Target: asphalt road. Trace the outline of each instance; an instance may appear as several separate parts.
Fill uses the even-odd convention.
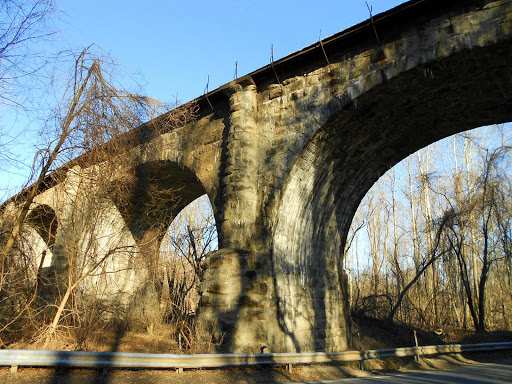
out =
[[[432,384],[436,383],[465,384],[493,384],[512,383],[512,360],[498,363],[486,363],[470,364],[458,367],[456,369],[433,371],[414,371],[393,375],[358,378],[350,378],[317,382],[315,384],[319,383],[340,384],[356,384],[375,383],[384,384],[388,383],[399,384]]]

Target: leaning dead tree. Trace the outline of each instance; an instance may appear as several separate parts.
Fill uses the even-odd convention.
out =
[[[98,186],[106,185],[118,176],[116,165],[123,162],[120,158],[128,155],[132,146],[132,129],[140,126],[157,134],[164,130],[170,130],[185,123],[195,116],[195,106],[190,104],[179,107],[169,112],[170,106],[162,102],[125,89],[116,76],[117,65],[109,58],[96,52],[90,47],[73,57],[72,68],[67,75],[61,98],[55,111],[42,128],[43,135],[47,138],[47,145],[39,150],[34,160],[33,173],[33,184],[12,200],[19,207],[12,222],[4,222],[3,235],[0,257],[0,295],[5,291],[7,282],[5,278],[12,252],[19,242],[21,231],[33,206],[34,199],[46,184],[64,180],[64,172],[77,182],[70,188],[76,192],[62,197],[73,207],[70,217],[70,237],[62,244],[67,248],[66,252],[68,271],[60,303],[57,307],[48,332],[48,338],[55,332],[68,301],[76,289],[84,280],[97,273],[114,254],[128,251],[129,246],[123,239],[125,228],[120,228],[113,237],[119,236],[119,242],[112,241],[107,250],[100,247],[105,210],[97,210],[111,196],[102,196]],[[26,306],[18,309],[16,316],[26,310]],[[135,179],[137,174],[129,174],[127,178]],[[166,195],[172,196],[172,191],[165,191]],[[86,233],[86,223],[89,227]]]

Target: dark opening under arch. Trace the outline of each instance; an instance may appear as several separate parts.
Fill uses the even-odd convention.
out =
[[[55,244],[55,240],[57,232],[58,226],[58,222],[57,217],[54,210],[50,206],[42,204],[31,210],[26,220],[26,224],[34,228],[42,239],[44,240],[49,249],[53,252]]]

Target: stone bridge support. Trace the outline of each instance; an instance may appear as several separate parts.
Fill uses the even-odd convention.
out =
[[[259,134],[257,124],[257,90],[255,85],[249,82],[237,84],[227,90],[229,97],[230,113],[227,130],[226,166],[224,172],[224,188],[223,205],[221,221],[221,237],[219,241],[222,248],[248,249],[255,247],[256,235],[256,224],[259,206],[258,201],[258,188],[257,184],[258,164],[258,138]]]
[[[76,166],[69,169],[64,180],[55,188],[50,189],[37,196],[34,202],[32,211],[37,212],[39,207],[46,207],[48,216],[52,221],[44,228],[39,229],[46,244],[51,252],[51,264],[41,272],[45,278],[43,295],[45,300],[59,304],[68,287],[83,276],[87,276],[78,289],[83,295],[92,296],[103,301],[115,311],[119,310],[118,317],[124,316],[147,273],[147,268],[136,261],[140,256],[140,251],[123,218],[114,204],[101,190],[102,185],[96,185],[87,169]],[[31,225],[30,213],[26,224]]]
[[[225,159],[224,184],[225,190],[222,196],[222,203],[217,206],[220,231],[219,251],[208,256],[199,319],[205,333],[214,335],[216,341],[222,342],[219,351],[248,353],[327,350],[331,352],[348,348],[347,335],[350,331],[348,311],[346,304],[346,281],[340,278],[340,243],[336,225],[329,226],[330,214],[324,218],[315,216],[324,210],[322,204],[332,203],[332,196],[327,195],[311,210],[302,212],[286,208],[278,220],[277,235],[275,239],[264,221],[263,197],[260,192],[260,168],[266,154],[261,149],[260,136],[266,134],[258,109],[258,93],[255,84],[250,79],[229,88],[226,92],[229,97],[230,113],[228,120]],[[295,222],[296,218],[285,215],[307,215],[308,230],[286,227],[288,221]],[[330,255],[317,255],[316,260],[307,248],[310,238],[316,238],[315,250],[325,249]],[[284,201],[283,205],[295,207],[307,199]],[[280,95],[284,88],[278,87],[274,89],[274,95]],[[330,245],[336,237],[338,246],[333,249]],[[317,229],[328,228],[325,232]]]
[[[274,307],[272,291],[272,270],[270,254],[264,247],[265,242],[261,234],[261,213],[258,192],[258,158],[259,130],[257,124],[257,89],[253,82],[245,81],[226,90],[229,101],[230,111],[228,121],[225,154],[225,166],[223,180],[224,189],[218,209],[217,224],[219,228],[219,251],[208,256],[200,310],[200,322],[205,333],[213,335],[221,344],[218,350],[257,353],[268,344],[268,333]]]

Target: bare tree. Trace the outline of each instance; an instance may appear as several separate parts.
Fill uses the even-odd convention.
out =
[[[162,242],[161,249],[161,268],[165,289],[162,296],[161,305],[165,312],[166,321],[174,325],[177,330],[186,340],[190,345],[193,335],[192,324],[190,324],[191,316],[195,311],[199,298],[199,286],[202,280],[204,269],[204,261],[208,253],[217,249],[217,233],[213,213],[206,194],[191,203],[175,218]]]
[[[512,284],[510,214],[510,194],[512,182],[510,150],[510,128],[496,126],[457,135],[424,151],[438,151],[439,156],[421,154],[410,157],[391,174],[385,174],[363,200],[353,225],[358,226],[362,217],[369,222],[366,233],[359,231],[355,241],[364,246],[359,249],[349,248],[347,257],[357,257],[356,270],[353,274],[357,276],[352,303],[355,313],[406,321],[417,326],[439,327],[444,324],[466,327],[467,322],[477,330],[510,326],[509,316],[512,297],[509,293]],[[368,253],[368,261],[360,260],[362,251]],[[381,300],[377,307],[375,299]]]
[[[132,274],[141,281],[145,273],[134,271],[135,260],[139,252],[137,245],[118,210],[102,189],[115,175],[115,167],[108,162],[101,167],[82,169],[77,165],[68,172],[68,177],[58,191],[58,199],[69,205],[70,209],[64,220],[65,231],[61,231],[55,241],[61,250],[59,255],[55,255],[53,263],[56,268],[54,284],[61,290],[52,320],[46,331],[41,333],[45,338],[45,348],[52,339],[65,312],[73,313],[78,320],[81,316],[76,307],[84,308],[87,297],[93,297],[98,301],[104,301],[112,307],[121,307],[123,303],[123,292],[130,292],[137,288],[135,283],[128,277]],[[76,296],[76,290],[82,285],[82,300],[73,300],[73,306],[68,306],[71,297]]]
[[[27,91],[32,88],[33,82],[38,81],[37,77],[41,74],[41,69],[47,65],[48,57],[42,53],[44,50],[41,43],[55,33],[50,23],[56,12],[53,0],[0,0],[0,104],[5,104],[13,106],[21,106],[25,104],[28,96]]]
[[[54,0],[0,0],[0,170],[10,179],[17,180],[16,170],[22,169],[25,174],[31,167],[25,163],[25,159],[16,149],[24,135],[28,132],[29,122],[38,116],[45,107],[47,89],[50,84],[50,77],[51,65],[54,55],[52,43],[57,34],[54,26],[58,13],[54,5]],[[2,188],[7,195],[1,198],[4,200],[11,191],[4,178]],[[24,121],[17,125],[18,121]]]
[[[467,301],[476,331],[486,331],[487,282],[490,276],[491,267],[502,259],[507,259],[507,246],[506,233],[503,239],[499,239],[503,232],[499,229],[507,225],[503,220],[507,206],[503,205],[502,186],[504,175],[500,170],[500,162],[511,147],[501,146],[490,153],[486,151],[483,159],[481,173],[476,180],[475,189],[457,208],[458,212],[456,219],[449,227],[450,231],[446,236],[453,252],[457,258],[461,278],[467,297]],[[479,245],[478,254],[479,258],[478,263],[479,267],[478,271],[473,270],[473,276],[479,275],[474,290],[471,283],[472,274],[470,272],[476,263],[468,265],[468,259],[464,256],[465,250],[468,246],[466,238],[477,235]],[[506,246],[499,252],[500,243]]]
[[[70,78],[59,108],[52,119],[44,129],[53,136],[47,147],[39,151],[34,162],[35,182],[19,198],[23,203],[2,250],[0,265],[0,279],[4,270],[5,259],[16,242],[21,226],[27,215],[34,198],[50,173],[61,158],[68,159],[86,151],[103,155],[104,152],[94,152],[106,142],[139,125],[166,109],[164,104],[153,99],[132,93],[124,89],[117,83],[112,70],[114,63],[106,57],[97,57],[89,47],[76,56]]]
[[[441,236],[445,227],[447,222],[451,219],[451,213],[447,212],[441,220],[439,225],[434,239],[429,248],[429,253],[420,264],[420,267],[417,271],[415,276],[405,285],[403,289],[399,291],[396,301],[392,307],[388,317],[392,321],[397,311],[400,307],[404,298],[408,291],[419,279],[428,269],[431,266],[444,254],[438,250],[440,244]]]
[[[140,241],[136,244],[126,240],[126,227],[124,223],[106,238],[108,232],[102,223],[108,221],[105,215],[107,208],[98,211],[98,207],[114,206],[111,197],[101,192],[101,188],[122,176],[119,169],[133,163],[132,169],[123,171],[130,173],[133,185],[137,176],[134,172],[134,159],[129,155],[133,139],[128,131],[146,122],[144,128],[154,134],[184,124],[194,116],[195,108],[192,104],[183,106],[161,116],[157,120],[149,120],[168,110],[169,106],[161,102],[127,90],[121,86],[116,75],[117,65],[94,47],[90,47],[73,56],[72,69],[65,78],[69,79],[64,88],[64,92],[58,107],[42,129],[48,139],[48,145],[39,151],[34,161],[34,183],[12,200],[19,207],[12,221],[3,221],[8,227],[5,233],[0,260],[0,294],[4,292],[7,282],[6,278],[10,261],[15,257],[11,251],[16,247],[29,212],[35,207],[34,198],[47,183],[69,183],[69,178],[76,180],[75,185],[59,186],[63,190],[61,198],[73,209],[66,217],[67,238],[51,239],[64,250],[62,264],[65,268],[60,273],[62,294],[47,333],[47,342],[51,339],[61,320],[70,300],[81,285],[98,275],[108,276],[108,264],[121,253],[132,254],[143,245]],[[159,195],[151,195],[158,200],[173,195],[171,190]],[[117,202],[134,199],[129,195]],[[117,192],[131,194],[131,190]],[[152,208],[158,212],[160,206]]]

